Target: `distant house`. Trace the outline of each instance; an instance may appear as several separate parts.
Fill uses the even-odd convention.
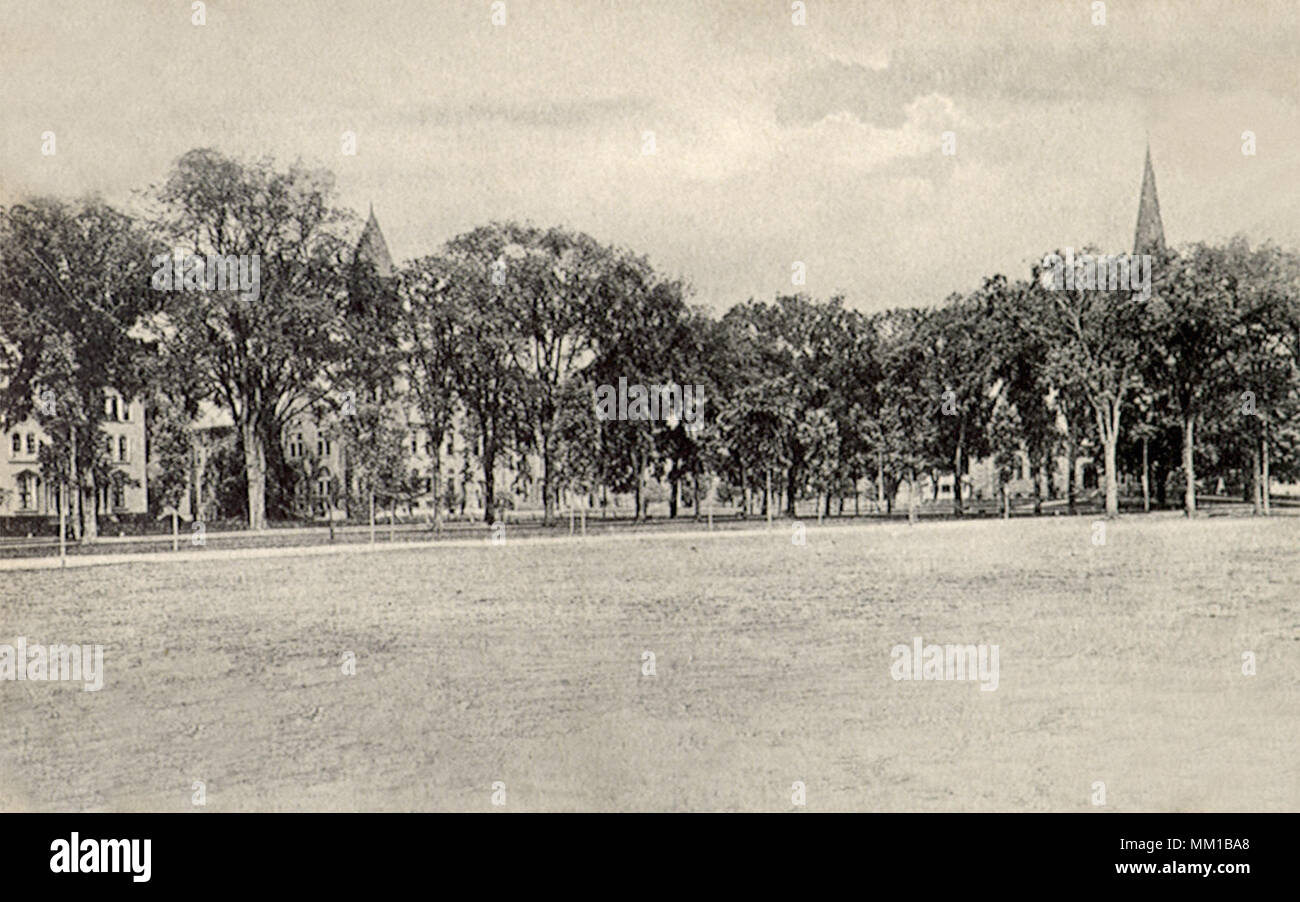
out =
[[[113,468],[135,481],[136,485],[100,486],[97,509],[100,516],[146,513],[148,508],[147,493],[145,408],[142,401],[126,399],[111,389],[105,397],[105,417],[100,427],[107,458]],[[48,436],[34,420],[29,418],[15,425],[3,435],[3,444],[0,448],[0,516],[19,517],[49,517],[58,515],[58,484],[42,472],[39,460],[40,446],[50,443]]]

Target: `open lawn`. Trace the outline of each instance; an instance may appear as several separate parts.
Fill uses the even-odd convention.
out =
[[[806,784],[807,810],[1300,810],[1300,519],[1202,519],[1155,516],[1111,522],[1098,546],[1091,518],[808,527],[806,546],[792,545],[789,523],[766,533],[602,537],[263,559],[132,563],[79,569],[0,573],[0,642],[103,644],[104,687],[88,693],[78,683],[0,682],[0,809],[193,811],[194,781],[205,783],[206,810],[787,810],[795,780]],[[999,645],[1000,673],[995,692],[969,682],[893,680],[891,647],[924,642]],[[1258,674],[1242,675],[1243,652],[1254,652]],[[495,781],[505,783],[505,809],[491,804]],[[1092,805],[1095,781],[1105,782],[1106,806]],[[655,676],[642,674],[646,651],[654,653]]]

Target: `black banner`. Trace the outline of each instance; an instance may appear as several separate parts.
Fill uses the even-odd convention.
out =
[[[1291,872],[1291,838],[1300,824],[1296,815],[1203,814],[1015,815],[1011,814],[539,815],[476,815],[402,814],[34,814],[0,816],[7,887],[152,889],[278,887],[332,891],[388,885],[397,881],[438,880],[431,888],[481,884],[484,889],[589,886],[615,892],[639,887],[657,894],[710,885],[725,888],[814,887],[847,879],[862,887],[916,883],[917,888],[967,888],[979,894],[1009,888],[1130,885],[1139,892],[1198,886],[1230,893],[1257,879],[1285,880]]]

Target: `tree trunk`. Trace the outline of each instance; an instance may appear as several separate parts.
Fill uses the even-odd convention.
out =
[[[740,467],[741,507],[741,519],[748,518],[750,511],[750,489],[747,476],[747,469],[742,462]]]
[[[252,419],[245,417],[240,425],[241,437],[243,443],[246,473],[249,527],[252,530],[263,530],[266,526],[265,510],[266,506],[266,454],[261,432]]]
[[[1103,440],[1105,467],[1105,514],[1108,519],[1118,517],[1118,490],[1117,449],[1120,421],[1120,409],[1117,401],[1114,405],[1108,403],[1104,411],[1098,411],[1098,420],[1099,434]]]
[[[94,543],[98,537],[98,526],[97,522],[98,506],[98,489],[93,472],[88,474],[86,489],[89,495],[89,506],[83,501],[82,509],[83,517],[83,541],[87,544]]]
[[[69,488],[67,505],[69,510],[69,518],[72,524],[74,540],[79,542],[82,537],[82,525],[80,512],[81,504],[81,486],[79,469],[77,463],[77,444],[75,428],[70,428],[70,447],[69,472],[71,483]]]
[[[877,512],[881,508],[885,506],[885,493],[883,463],[883,453],[878,451],[877,460],[877,477],[876,481],[877,499]]]
[[[766,517],[769,527],[772,521],[771,496],[771,470],[769,468],[765,470],[765,485],[763,507],[763,515]]]
[[[1253,442],[1252,455],[1251,487],[1252,503],[1252,515],[1259,516],[1263,513],[1262,496],[1262,484],[1261,441],[1257,436]]]
[[[637,464],[636,481],[634,501],[635,505],[634,518],[634,522],[638,522],[642,519],[643,503],[643,495],[644,465],[642,455],[638,451],[637,458]]]
[[[191,434],[191,449],[192,453],[188,475],[189,486],[191,501],[191,513],[194,519],[199,521],[203,521],[201,502],[203,487],[203,444]]]
[[[1144,512],[1150,513],[1149,444],[1149,439],[1145,436],[1142,440],[1142,480],[1143,506]]]
[[[909,472],[908,477],[908,520],[909,524],[915,524],[918,520],[916,497],[918,492],[914,473]]]
[[[483,459],[485,498],[484,503],[484,522],[490,526],[496,521],[494,472],[495,466],[495,448],[493,444],[485,441]]]
[[[697,465],[693,474],[692,483],[693,519],[698,522],[701,516],[700,509],[700,502],[701,498],[700,485],[701,474],[698,465]]]
[[[1185,415],[1183,425],[1183,465],[1185,473],[1185,516],[1194,517],[1196,510],[1196,500],[1194,458],[1194,417],[1190,415]]]
[[[58,496],[59,516],[59,553],[61,561],[61,566],[66,566],[67,512],[69,492],[67,482],[61,482]]]
[[[543,430],[541,437],[543,473],[543,526],[551,526],[554,510],[551,482],[552,478],[551,445],[549,432]]]
[[[1271,516],[1270,501],[1270,448],[1268,423],[1265,419],[1263,426],[1263,433],[1261,441],[1263,512],[1265,516]]]
[[[1076,514],[1077,477],[1077,444],[1075,438],[1075,429],[1071,426],[1067,426],[1067,510],[1070,515]]]
[[[1104,441],[1105,465],[1105,511],[1108,518],[1118,517],[1118,476],[1116,468],[1117,454],[1117,438],[1113,433]]]
[[[962,481],[962,459],[964,442],[965,426],[964,420],[959,429],[959,435],[954,456],[953,463],[954,487],[953,486],[954,515],[959,518],[963,516]]]
[[[432,502],[434,510],[433,526],[435,534],[440,534],[442,525],[441,459],[441,436],[435,447],[432,464],[431,476]]]
[[[469,489],[472,484],[470,466],[470,455],[468,447],[463,454],[463,463],[461,477],[461,490],[459,498],[459,517],[464,520],[466,505],[467,507]]]

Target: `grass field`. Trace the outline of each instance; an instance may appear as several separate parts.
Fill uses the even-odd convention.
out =
[[[1300,810],[1300,520],[1148,518],[1111,522],[1100,546],[1086,518],[808,528],[806,546],[792,545],[789,525],[764,534],[634,536],[238,561],[143,562],[73,570],[0,573],[0,642],[103,644],[105,687],[88,693],[75,683],[0,682],[0,809],[192,811],[193,781],[205,782],[206,810],[492,810],[493,782],[506,784],[506,810],[788,810],[794,780],[806,784],[807,810]],[[999,688],[987,693],[971,682],[892,680],[890,649],[920,636],[927,642],[1000,646]],[[1242,652],[1255,653],[1258,674],[1242,675]],[[1094,781],[1105,782],[1106,806],[1092,805]],[[645,651],[655,654],[655,676],[642,675]],[[355,654],[355,676],[341,667],[346,651]]]

